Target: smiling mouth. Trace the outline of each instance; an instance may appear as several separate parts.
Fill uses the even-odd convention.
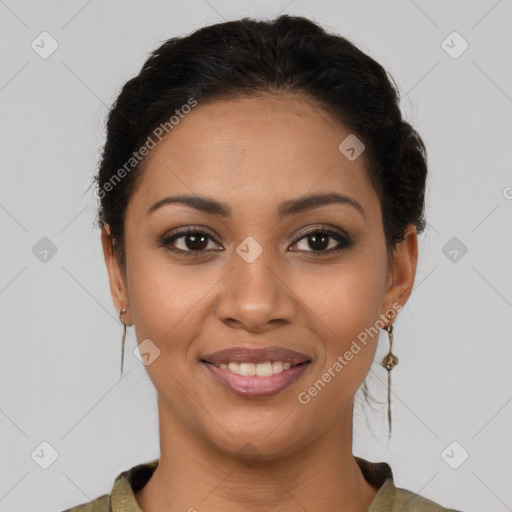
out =
[[[218,383],[222,385],[222,389],[244,398],[262,398],[271,396],[281,392],[288,388],[297,381],[312,364],[313,359],[310,355],[280,346],[268,346],[255,348],[247,346],[232,346],[212,353],[202,355],[198,361],[208,371],[208,375],[213,378],[213,383]]]
[[[228,371],[234,374],[248,377],[252,376],[259,377],[269,377],[273,375],[277,375],[291,368],[308,365],[312,361],[308,360],[294,364],[288,361],[270,361],[259,363],[246,362],[212,363],[202,359],[201,362],[212,365],[219,369]]]

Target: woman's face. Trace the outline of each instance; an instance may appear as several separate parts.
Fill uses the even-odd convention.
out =
[[[405,241],[397,246],[393,266],[388,267],[380,204],[365,168],[365,152],[354,160],[351,151],[342,152],[338,147],[351,133],[341,124],[300,95],[264,96],[198,104],[150,153],[144,163],[142,179],[128,205],[125,219],[126,281],[122,281],[105,231],[103,241],[114,300],[118,308],[126,307],[125,323],[134,324],[138,342],[147,360],[146,369],[158,392],[160,412],[174,428],[234,455],[250,442],[263,457],[271,458],[290,453],[351,422],[353,396],[364,380],[373,359],[383,317],[405,303],[413,284],[416,261],[416,233],[412,226]],[[281,347],[302,354],[295,362],[310,361],[280,372],[283,355],[271,352],[260,357],[274,364],[242,364],[242,373],[258,371],[259,375],[242,377],[224,367],[212,367],[213,353],[236,347],[243,349]],[[198,207],[162,199],[177,195],[193,196]],[[256,361],[243,351],[226,355],[231,363]],[[310,195],[339,196],[340,201],[308,200]],[[197,234],[174,233],[182,228],[193,228]],[[205,211],[201,206],[214,202],[222,205]]]

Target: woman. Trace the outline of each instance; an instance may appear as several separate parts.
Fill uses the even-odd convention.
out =
[[[134,325],[141,356],[158,394],[161,458],[132,468],[117,476],[111,493],[69,510],[106,512],[243,511],[448,511],[430,500],[394,486],[390,465],[370,462],[352,455],[353,399],[372,365],[381,329],[389,336],[389,352],[383,363],[389,374],[398,361],[392,352],[393,323],[412,291],[417,263],[417,236],[424,228],[424,195],[427,170],[425,146],[417,133],[402,119],[396,92],[383,68],[344,38],[330,34],[304,18],[283,16],[271,21],[242,20],[205,27],[186,37],[168,40],[150,56],[139,74],[125,85],[109,115],[107,138],[97,179],[100,227],[113,300],[124,326]]]

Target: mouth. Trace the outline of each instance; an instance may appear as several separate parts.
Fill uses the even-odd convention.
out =
[[[281,347],[270,347],[259,349],[248,349],[240,347],[219,351],[201,358],[199,362],[208,370],[211,376],[226,389],[238,396],[246,398],[262,398],[274,395],[288,388],[300,378],[308,366],[313,362],[309,356]]]

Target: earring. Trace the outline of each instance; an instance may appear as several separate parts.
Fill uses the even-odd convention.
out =
[[[124,347],[126,335],[126,327],[127,327],[122,318],[122,314],[126,313],[126,310],[127,309],[123,308],[119,310],[119,314],[120,320],[123,325],[122,346],[121,367],[121,377],[123,373],[124,350]]]
[[[382,366],[387,370],[388,374],[388,415],[389,435],[388,440],[391,436],[391,371],[399,362],[397,357],[392,353],[393,335],[393,325],[389,325],[385,327],[388,333],[390,347],[389,352],[382,360]]]

